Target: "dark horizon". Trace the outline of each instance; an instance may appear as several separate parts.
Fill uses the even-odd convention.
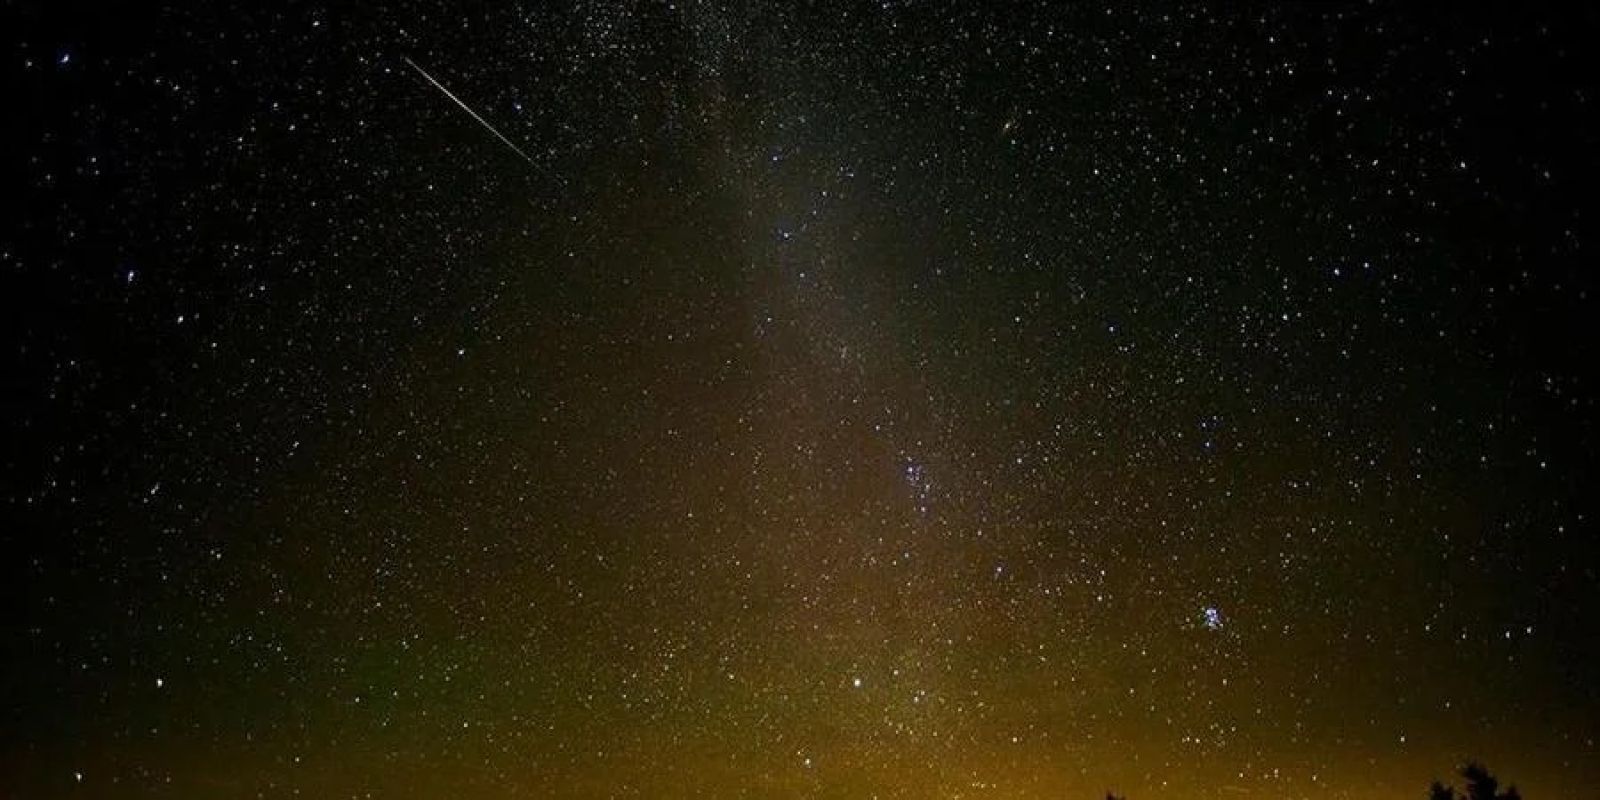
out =
[[[1430,783],[1477,759],[1532,800],[1594,796],[1600,783],[1595,494],[1595,327],[1596,15],[1531,6],[1442,12],[1348,3],[1243,11],[1224,5],[625,3],[580,2],[466,9],[424,1],[352,9],[312,4],[9,4],[4,10],[8,180],[17,208],[0,227],[0,329],[6,346],[0,528],[8,549],[0,796],[833,797],[1425,798]]]

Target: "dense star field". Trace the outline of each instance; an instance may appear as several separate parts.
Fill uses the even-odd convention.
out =
[[[1389,4],[1274,8],[903,2],[822,5],[685,1],[568,4],[8,3],[3,11],[7,213],[0,227],[4,592],[0,797],[756,798],[1327,798],[1424,799],[1429,781],[1477,758],[1532,800],[1594,797],[1600,783],[1595,282],[1597,16],[1510,5],[1442,13]]]

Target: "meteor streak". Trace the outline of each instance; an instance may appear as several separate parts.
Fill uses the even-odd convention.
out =
[[[426,71],[408,57],[402,56],[403,60],[414,70],[451,100],[520,157],[537,168],[538,164],[530,156],[510,140]]]

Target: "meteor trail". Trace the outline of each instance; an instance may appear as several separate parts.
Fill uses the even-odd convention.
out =
[[[539,166],[532,158],[454,94],[425,70],[408,57],[402,56],[403,60],[426,80],[442,92],[457,105],[530,165]]]

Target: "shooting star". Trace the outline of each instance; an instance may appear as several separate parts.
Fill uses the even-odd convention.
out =
[[[403,60],[414,70],[451,100],[520,157],[531,165],[538,167],[537,162],[454,94],[425,70],[408,57],[402,56]]]

